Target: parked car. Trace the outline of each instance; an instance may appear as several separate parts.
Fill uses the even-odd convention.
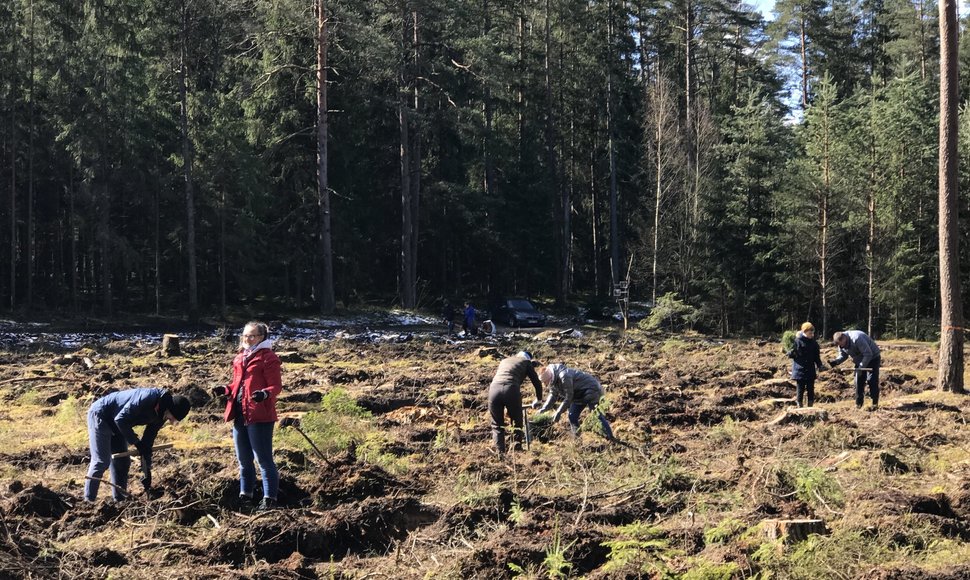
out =
[[[492,318],[493,320],[511,327],[522,326],[544,326],[546,322],[546,316],[542,313],[528,300],[520,298],[512,298],[499,301],[492,306]]]

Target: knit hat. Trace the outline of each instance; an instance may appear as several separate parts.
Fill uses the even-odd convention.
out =
[[[169,410],[176,419],[176,420],[181,421],[187,416],[191,408],[191,403],[188,398],[180,395],[176,395],[172,397],[172,404]]]
[[[531,361],[533,358],[531,353],[523,350],[517,353],[517,356]]]
[[[174,418],[179,421],[183,420],[187,415],[191,407],[191,403],[186,397],[179,395],[174,396],[166,390],[161,397],[159,404],[159,414],[162,415],[167,411],[171,412]]]
[[[810,331],[814,332],[815,328],[813,324],[809,322],[806,322],[801,325],[800,329],[802,332],[806,332]]]

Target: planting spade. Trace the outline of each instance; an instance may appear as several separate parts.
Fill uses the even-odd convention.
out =
[[[280,428],[292,427],[308,442],[319,457],[330,467],[336,467],[320,450],[314,442],[310,438],[300,427],[302,417],[302,413],[291,413],[280,418]]]

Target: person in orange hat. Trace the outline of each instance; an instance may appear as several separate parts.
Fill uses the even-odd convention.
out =
[[[793,359],[792,368],[792,377],[796,382],[796,402],[798,407],[803,407],[803,400],[807,394],[807,407],[813,407],[815,398],[814,385],[817,374],[816,369],[823,370],[825,366],[820,357],[820,347],[815,338],[815,329],[812,323],[806,322],[801,325],[800,331],[796,335],[794,346],[786,355]]]

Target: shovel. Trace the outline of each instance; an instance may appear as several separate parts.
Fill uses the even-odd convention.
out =
[[[280,427],[292,427],[307,441],[319,457],[330,467],[336,467],[322,452],[310,438],[300,427],[302,415],[298,414],[291,414],[280,418]]]
[[[523,411],[524,433],[525,437],[526,449],[530,449],[531,439],[531,433],[529,417],[528,412],[531,408],[531,405],[523,405]]]
[[[139,456],[137,449],[133,451],[131,450],[112,454],[112,459],[116,459],[128,457]],[[172,448],[174,445],[171,443],[167,443],[163,444],[157,445],[152,448],[153,453],[155,451]]]

